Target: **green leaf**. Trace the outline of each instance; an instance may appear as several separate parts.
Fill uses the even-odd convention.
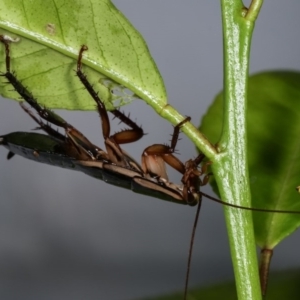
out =
[[[299,298],[299,287],[300,273],[299,271],[287,270],[287,271],[275,273],[270,275],[270,282],[268,286],[267,297],[268,300],[297,299]],[[232,300],[237,299],[236,293],[235,282],[230,282],[197,289],[193,289],[189,291],[187,300],[194,300],[198,299],[213,300],[228,299]],[[151,298],[146,298],[143,300],[182,300],[183,296],[183,292],[172,294],[173,295]]]
[[[90,48],[84,55],[84,63],[90,68],[84,67],[85,72],[107,106],[112,102],[117,105],[126,103],[136,96],[151,104],[166,105],[166,92],[162,79],[142,37],[109,0],[92,0],[88,1],[74,0],[55,0],[46,2],[42,0],[29,1],[21,0],[2,0],[0,7],[0,34],[7,34],[14,38],[19,36],[20,42],[11,44],[12,67],[24,85],[38,98],[38,102],[50,108],[57,108],[89,110],[95,108],[94,103],[75,76],[76,60],[80,48],[83,43]],[[11,87],[3,84],[2,80],[0,87],[0,94],[11,99],[19,100],[16,92],[12,91]],[[0,51],[1,62],[0,70],[5,70],[4,62],[4,50],[1,46]],[[109,91],[114,87],[113,94]]]
[[[249,79],[247,122],[248,146],[248,157],[253,207],[281,210],[300,211],[300,196],[295,189],[300,183],[300,80],[300,73],[292,72],[269,72],[256,75]],[[283,239],[299,227],[300,223],[300,216],[295,214],[261,213],[253,213],[254,224],[257,244],[262,248],[272,249]],[[222,120],[222,94],[219,94],[201,122],[201,130],[213,143],[217,142],[221,134]]]

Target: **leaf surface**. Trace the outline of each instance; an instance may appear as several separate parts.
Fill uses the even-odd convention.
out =
[[[75,76],[76,60],[81,45],[86,44],[90,49],[84,54],[84,70],[108,108],[112,109],[114,105],[125,104],[137,96],[149,103],[166,103],[166,93],[163,81],[142,37],[116,7],[108,0],[92,0],[88,1],[74,0],[55,0],[46,2],[42,0],[29,1],[21,0],[1,0],[0,11],[0,34],[7,34],[13,38],[20,37],[20,42],[11,44],[12,68],[25,86],[32,92],[39,102],[50,108],[59,108],[83,110],[90,110],[95,108],[94,103]],[[9,85],[5,85],[2,80],[0,87],[0,92],[4,97],[19,100],[17,93],[13,91]],[[0,51],[1,60],[0,70],[4,71],[4,50],[1,46]]]
[[[252,198],[252,207],[263,208],[279,210],[300,211],[300,196],[295,189],[300,183],[300,73],[278,71],[258,74],[249,78],[247,119],[248,149],[248,157]],[[257,244],[262,248],[272,249],[282,240],[300,226],[300,215],[294,214],[262,213],[253,213],[254,224]],[[219,94],[203,118],[200,130],[214,143],[218,142],[222,129],[222,94]]]

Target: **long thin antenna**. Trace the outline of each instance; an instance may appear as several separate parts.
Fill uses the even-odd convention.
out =
[[[187,300],[188,287],[190,271],[192,255],[193,251],[193,247],[195,238],[196,228],[197,230],[197,225],[199,218],[202,201],[202,194],[200,194],[200,196],[199,200],[195,217],[193,227],[192,233],[190,241],[189,251],[187,267],[185,282],[184,296],[184,300]]]
[[[275,213],[290,214],[300,214],[300,211],[279,210],[267,209],[263,208],[259,208],[251,207],[241,206],[229,203],[213,197],[207,194],[200,191],[199,194],[215,202],[231,207],[242,209],[250,211],[263,212]]]

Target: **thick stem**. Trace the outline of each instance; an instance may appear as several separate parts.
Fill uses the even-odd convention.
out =
[[[247,90],[250,44],[254,25],[253,18],[253,13],[258,14],[258,10],[252,11],[250,16],[247,15],[248,11],[240,0],[221,0],[222,8],[223,31],[224,41],[224,116],[223,131],[219,145],[219,149],[220,153],[212,166],[222,200],[242,206],[251,206],[251,198],[249,184],[247,160],[247,149],[246,112]],[[255,243],[251,212],[229,208],[225,208],[225,214],[235,275],[238,299],[253,299],[257,300],[261,299],[261,294]],[[257,8],[261,6],[256,5]]]

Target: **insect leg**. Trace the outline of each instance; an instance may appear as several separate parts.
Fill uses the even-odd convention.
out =
[[[65,135],[62,134],[58,131],[54,129],[49,125],[45,123],[40,119],[37,118],[31,111],[27,106],[25,106],[23,102],[20,102],[20,105],[23,110],[40,126],[35,129],[41,129],[43,130],[49,135],[60,141],[65,142],[66,138]]]
[[[86,75],[82,71],[82,56],[84,51],[88,50],[87,46],[83,45],[80,49],[77,64],[77,68],[76,73],[80,80],[94,100],[96,102],[98,111],[99,112],[102,124],[102,132],[105,142],[108,154],[111,161],[119,166],[128,167],[132,167],[130,163],[134,161],[120,148],[119,144],[131,143],[136,141],[140,139],[144,134],[142,128],[140,127],[127,116],[118,110],[111,111],[112,114],[119,119],[124,123],[132,129],[126,129],[112,135],[110,133],[110,123],[105,105],[104,104],[97,93],[87,79]],[[135,166],[137,164],[134,162]]]
[[[66,128],[69,124],[63,119],[59,116],[50,110],[39,105],[37,101],[29,91],[23,85],[17,78],[10,69],[10,52],[9,41],[2,35],[0,35],[0,41],[4,44],[5,48],[5,52],[6,58],[5,56],[6,66],[6,72],[2,74],[15,89],[20,95],[28,104],[35,109],[40,116],[47,121],[60,127]]]
[[[178,140],[180,128],[185,122],[190,121],[190,117],[188,117],[174,127],[174,131],[172,136],[171,145],[155,144],[150,146],[145,149],[142,155],[142,168],[145,174],[148,174],[151,178],[156,177],[160,180],[168,181],[168,177],[165,164],[166,163],[178,171],[182,174],[186,173],[185,172],[185,166],[177,157],[173,155]]]

